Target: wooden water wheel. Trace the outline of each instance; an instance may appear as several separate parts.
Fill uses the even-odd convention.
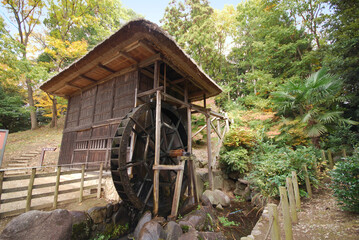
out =
[[[111,159],[111,167],[112,177],[117,191],[122,200],[126,203],[140,210],[149,209],[153,209],[153,172],[152,168],[154,163],[155,149],[155,104],[151,103],[146,103],[135,108],[126,115],[119,125],[112,144]],[[178,161],[176,157],[171,157],[170,152],[174,150],[187,149],[187,133],[180,116],[171,106],[162,103],[161,112],[161,131],[160,154],[160,164],[167,165],[177,165]],[[159,211],[165,214],[170,211],[173,194],[175,189],[176,175],[176,171],[161,171],[160,176],[159,192],[160,196],[159,207]],[[182,195],[187,185],[187,177],[185,172],[182,188]]]

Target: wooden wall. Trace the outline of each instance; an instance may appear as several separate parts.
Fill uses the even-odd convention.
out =
[[[67,117],[60,151],[59,164],[84,163],[99,162],[104,161],[108,162],[109,156],[109,150],[111,147],[112,138],[117,128],[118,123],[113,123],[113,121],[120,120],[134,107],[136,82],[138,78],[138,71],[133,71],[96,86],[83,92],[79,95],[72,96],[69,100]],[[143,89],[148,90],[150,80],[146,79]],[[88,167],[95,166],[89,163]]]

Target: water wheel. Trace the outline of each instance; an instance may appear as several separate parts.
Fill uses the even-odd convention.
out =
[[[155,104],[151,103],[146,103],[135,108],[126,115],[119,125],[112,144],[111,159],[111,171],[114,184],[119,195],[123,201],[139,210],[149,209],[153,209],[153,172],[155,141]],[[170,106],[163,103],[161,113],[161,125],[160,164],[164,164],[171,165],[178,164],[178,159],[170,156],[170,151],[180,149],[186,150],[187,146],[187,134],[179,114]],[[176,178],[176,171],[160,171],[160,189],[159,187],[160,198],[159,207],[160,213],[166,214],[170,211],[174,190]],[[183,184],[182,193],[187,185],[187,178],[185,173]]]

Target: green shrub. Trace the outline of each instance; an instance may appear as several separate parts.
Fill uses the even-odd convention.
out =
[[[286,178],[290,176],[292,171],[296,171],[297,172],[299,184],[304,185],[304,175],[302,169],[305,163],[307,166],[310,179],[312,183],[316,184],[317,182],[315,175],[315,160],[318,155],[317,150],[311,147],[299,147],[295,150],[288,147],[279,147],[276,145],[269,143],[260,143],[257,148],[251,159],[253,167],[248,177],[258,191],[260,191],[262,195],[275,197],[279,195],[278,190],[278,186],[285,186]]]
[[[321,144],[323,148],[330,149],[334,152],[340,152],[344,149],[348,150],[349,151],[353,149],[355,145],[359,143],[359,133],[355,131],[352,130],[353,126],[347,125],[342,124],[337,126],[334,131],[325,138],[326,137],[323,137],[324,141]]]
[[[332,179],[332,183],[331,187],[337,200],[339,205],[345,210],[359,213],[359,151],[359,147],[353,156],[349,157],[342,161],[337,163],[334,170],[331,173]]]
[[[239,147],[229,151],[223,151],[220,156],[220,163],[223,165],[227,172],[239,171],[237,172],[242,173],[249,171],[249,158],[248,151],[241,147]]]
[[[228,150],[232,150],[237,148],[238,147],[242,147],[248,149],[253,147],[255,143],[255,138],[256,140],[255,134],[250,129],[246,129],[237,127],[235,128],[231,128],[229,132],[225,135],[223,144],[226,149]]]

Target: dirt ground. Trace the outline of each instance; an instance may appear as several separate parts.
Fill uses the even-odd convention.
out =
[[[313,198],[311,199],[305,199],[302,201],[301,210],[298,214],[299,223],[292,226],[294,240],[359,240],[359,214],[350,213],[342,210],[338,207],[334,198],[333,198],[331,190],[324,186],[314,191]],[[261,234],[256,236],[256,239],[264,239],[269,226],[268,221],[261,221],[262,224],[260,228]],[[282,239],[285,239],[284,231],[281,232]],[[281,222],[281,229],[283,229],[283,223]],[[280,214],[280,220],[282,217]]]

